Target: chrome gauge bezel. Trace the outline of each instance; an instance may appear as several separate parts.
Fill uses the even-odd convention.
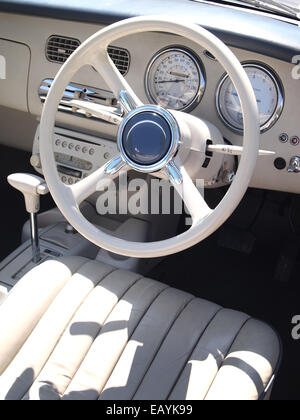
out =
[[[161,50],[153,56],[147,67],[145,75],[145,88],[148,98],[151,102],[160,106],[152,95],[150,87],[150,73],[153,66],[158,59],[163,55],[167,53],[177,53],[177,52],[186,54],[193,62],[198,72],[199,81],[199,85],[198,90],[194,97],[192,101],[185,106],[174,110],[179,111],[190,111],[194,109],[200,102],[203,96],[205,89],[206,85],[206,81],[204,69],[202,64],[200,60],[196,54],[187,49],[183,47],[173,46],[175,47],[169,47],[165,49]]]
[[[241,64],[245,68],[249,67],[258,69],[266,73],[271,79],[276,89],[277,99],[277,103],[273,113],[269,119],[265,123],[260,126],[260,132],[262,133],[268,130],[276,123],[282,112],[284,105],[284,94],[282,84],[279,78],[275,72],[271,69],[266,66],[259,63],[253,62],[245,62]],[[220,93],[225,81],[230,77],[226,74],[222,76],[216,91],[216,106],[218,114],[223,123],[233,131],[239,134],[243,134],[243,130],[238,127],[234,126],[231,122],[229,122],[222,112],[222,108],[220,104]]]

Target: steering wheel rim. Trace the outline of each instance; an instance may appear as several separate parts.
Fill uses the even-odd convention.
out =
[[[159,257],[176,253],[194,245],[207,237],[227,220],[241,200],[248,186],[255,168],[259,144],[259,124],[257,104],[251,84],[240,62],[225,44],[210,32],[194,24],[158,16],[127,19],[104,28],[86,40],[65,62],[57,74],[49,92],[43,108],[40,125],[40,153],[43,172],[51,194],[61,212],[77,231],[94,244],[111,252],[130,257],[145,258]],[[176,179],[176,169],[179,171],[183,184],[188,192],[188,197],[185,201],[193,220],[192,227],[184,233],[162,241],[142,243],[117,238],[102,231],[86,220],[79,210],[79,204],[99,187],[99,182],[107,185],[122,167],[126,167],[127,162],[115,160],[97,170],[88,177],[71,186],[66,186],[60,181],[57,171],[53,148],[53,131],[56,111],[65,88],[77,70],[87,64],[92,65],[101,75],[116,96],[121,99],[124,109],[130,112],[143,105],[108,57],[107,46],[117,39],[128,35],[149,31],[171,32],[189,39],[212,53],[230,76],[240,98],[244,122],[243,152],[236,175],[225,196],[214,210],[210,210],[198,192],[184,167],[177,168],[170,159],[169,171],[165,168],[173,185],[182,196],[182,191]]]

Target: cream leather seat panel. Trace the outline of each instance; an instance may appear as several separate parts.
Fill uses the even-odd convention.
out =
[[[193,313],[191,308],[187,307],[185,312],[181,313],[181,319],[179,318],[174,325],[142,382],[134,398],[137,399],[145,399],[149,395],[151,399],[158,399],[160,394],[164,399],[168,399],[176,382],[182,374],[182,371],[186,368],[190,370],[189,379],[187,383],[183,385],[181,380],[180,393],[176,399],[191,399],[191,395],[187,394],[187,385],[190,385],[189,381],[194,376],[193,367],[193,357],[190,357],[193,351],[196,347],[199,352],[196,360],[203,364],[203,371],[198,373],[197,377],[202,379],[199,385],[195,383],[192,387],[198,391],[201,387],[207,392],[217,372],[211,365],[211,357],[216,365],[216,361],[224,358],[231,343],[245,321],[246,316],[241,313],[234,313],[234,316],[228,316],[227,310],[218,310],[212,319],[208,319],[204,330],[200,331],[197,327],[197,320],[201,317],[202,302],[198,302],[199,306]],[[225,324],[226,334],[221,333],[220,323],[224,325],[224,318],[228,320]],[[196,336],[194,342],[187,346],[188,342],[193,335]],[[213,341],[208,342],[208,335],[211,330],[213,334],[210,336]],[[176,346],[176,337],[181,337],[179,342]],[[162,370],[170,374],[162,375]],[[190,331],[187,330],[187,324],[190,328]],[[204,334],[204,339],[201,338],[203,332]],[[190,318],[193,314],[193,322]],[[201,397],[205,397],[205,393]]]
[[[268,378],[271,378],[274,371],[273,361],[278,357],[278,338],[270,328],[266,328],[266,324],[260,321],[253,319],[249,319],[237,336],[232,345],[209,391],[205,398],[209,400],[222,399],[226,400],[237,399],[243,400],[245,397],[245,390],[247,390],[247,398],[250,400],[256,400],[259,395],[262,394],[268,383]],[[226,386],[228,379],[237,386],[231,387]],[[263,376],[260,372],[264,372]]]
[[[149,306],[163,288],[162,284],[151,281],[146,281],[142,279],[136,282],[120,299],[116,305],[106,312],[106,318],[102,325],[94,336],[88,348],[84,349],[85,359],[80,358],[81,363],[75,369],[69,370],[68,379],[68,385],[63,387],[59,384],[61,375],[52,376],[51,387],[56,396],[66,399],[78,398],[83,399],[97,399],[99,392],[104,385],[119,357],[133,330]],[[64,354],[64,349],[56,356],[59,361],[59,366],[61,366],[61,360]],[[70,335],[69,340],[74,343],[74,339]],[[118,272],[119,277],[124,281],[123,276]],[[82,347],[76,350],[82,353]],[[40,393],[44,389],[40,387]],[[67,359],[65,363],[69,366]],[[125,271],[123,275],[128,275]],[[108,284],[108,288],[112,287]],[[31,397],[33,395],[30,390]]]
[[[20,336],[11,353],[5,352],[6,356],[0,355],[2,366],[10,359],[10,363],[0,377],[0,399],[186,399],[236,398],[249,399],[258,398],[271,378],[277,364],[280,352],[278,338],[271,328],[239,312],[224,309],[214,304],[133,273],[118,270],[99,262],[72,257],[58,262],[48,262],[33,270],[4,302],[10,312],[17,309],[14,304],[22,301],[19,291],[25,301],[31,298],[31,306],[22,306],[15,316],[10,336]],[[30,309],[31,315],[24,317],[23,311]],[[0,339],[4,344],[8,329]],[[47,288],[51,297],[46,300]],[[19,318],[21,329],[16,325]],[[31,276],[38,280],[32,281]]]
[[[189,296],[189,300],[184,302],[185,306],[174,316],[169,320],[173,323],[165,329],[161,328],[161,322],[157,321],[158,328],[149,334],[149,320],[145,319],[139,326],[133,335],[100,397],[102,399],[142,399],[146,398],[153,399],[166,399],[182,368],[207,325],[215,315],[220,307],[209,302]],[[140,347],[135,354],[132,354],[132,342],[139,343]],[[125,376],[124,372],[128,371],[128,360],[132,360],[130,375]],[[161,309],[153,308],[159,317]],[[151,325],[151,329],[156,328]],[[148,316],[152,316],[152,312]]]
[[[80,367],[88,352],[91,353],[91,347],[97,336],[105,327],[107,317],[115,307],[116,305],[121,306],[118,302],[131,286],[136,283],[141,276],[133,273],[116,270],[109,274],[99,283],[91,291],[67,326],[57,345],[25,397],[27,399],[58,399],[62,396],[76,372]],[[114,350],[113,343],[111,348],[109,348],[109,355]],[[125,316],[125,307],[124,311],[121,315]],[[118,327],[122,322],[120,318]]]
[[[34,271],[24,276],[12,290],[9,296],[0,306],[0,346],[1,350],[0,355],[0,375],[2,373],[17,353],[24,343],[26,339],[35,327],[37,323],[58,293],[70,279],[72,275],[86,260],[82,258],[73,259],[65,258],[60,262],[48,261],[42,266],[37,267]]]
[[[113,271],[113,267],[102,264],[99,268],[94,262],[88,262],[84,259],[76,273],[71,276],[61,289],[50,305],[45,306],[43,312],[38,312],[36,316],[40,318],[40,320],[35,327],[16,356],[5,371],[0,378],[0,399],[9,391],[13,397],[18,399],[24,397],[24,387],[26,391],[47,360],[60,338],[66,326],[82,302],[87,296],[102,277]],[[59,277],[61,273],[57,271],[55,263],[50,266],[46,262],[32,271],[34,277],[39,275],[39,280],[42,284],[44,278],[51,269],[51,276],[55,278]],[[40,306],[39,295],[36,294],[34,289],[23,289],[23,298],[32,297],[32,307],[31,312],[34,312],[35,299]],[[13,333],[17,336],[22,336],[22,330],[18,329]],[[17,311],[21,322],[23,316],[23,312]],[[9,305],[11,296],[9,296],[5,302]],[[67,263],[68,264],[75,260],[71,258]],[[61,263],[56,266],[60,269]]]
[[[192,296],[174,289],[167,288],[156,298],[153,297],[150,307],[137,320],[135,314],[136,310],[134,306],[130,310],[124,320],[124,310],[120,311],[118,307],[110,314],[107,323],[95,341],[90,352],[77,373],[64,398],[78,398],[78,391],[80,399],[89,398],[97,399],[103,389],[127,342],[135,328],[140,328],[145,331],[149,340],[140,342],[137,342],[137,353],[140,345],[143,357],[142,364],[146,363],[148,358],[152,359],[157,347],[160,345],[165,335],[171,326],[174,319],[180,312],[186,303]],[[116,329],[112,330],[113,324],[120,323],[120,319],[125,322]],[[139,360],[134,359],[134,366],[139,365]],[[85,391],[88,389],[93,389],[91,395]],[[127,302],[126,295],[123,299]],[[99,354],[101,354],[101,360],[99,360]],[[139,325],[136,321],[140,321]]]
[[[201,400],[205,398],[232,344],[239,332],[244,326],[249,317],[243,313],[227,309],[220,308],[216,315],[206,327],[199,340],[190,354],[189,358],[182,371],[179,379],[170,394],[169,399],[174,400],[186,399],[193,400]]]

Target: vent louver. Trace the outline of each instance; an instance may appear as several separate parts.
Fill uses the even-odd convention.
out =
[[[107,50],[110,57],[117,68],[122,75],[124,75],[128,72],[130,59],[129,56],[129,52],[125,49],[117,47],[111,46],[109,46]]]
[[[79,40],[72,38],[65,37],[54,35],[48,38],[46,49],[46,56],[49,61],[53,62],[64,63],[67,59],[75,50],[80,44]]]
[[[49,36],[46,47],[46,56],[49,61],[54,62],[60,63],[64,63],[67,59],[76,49],[80,45],[80,41],[74,38],[65,37],[57,35]],[[113,46],[109,46],[107,51],[110,57],[122,75],[124,75],[128,72],[130,59],[129,52],[125,49]]]

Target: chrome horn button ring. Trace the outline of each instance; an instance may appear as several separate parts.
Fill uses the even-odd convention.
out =
[[[167,165],[173,157],[177,151],[180,139],[180,132],[178,124],[176,120],[171,113],[158,106],[146,105],[135,109],[129,113],[120,125],[118,135],[118,146],[123,160],[132,168],[138,171],[147,173],[159,171]]]

